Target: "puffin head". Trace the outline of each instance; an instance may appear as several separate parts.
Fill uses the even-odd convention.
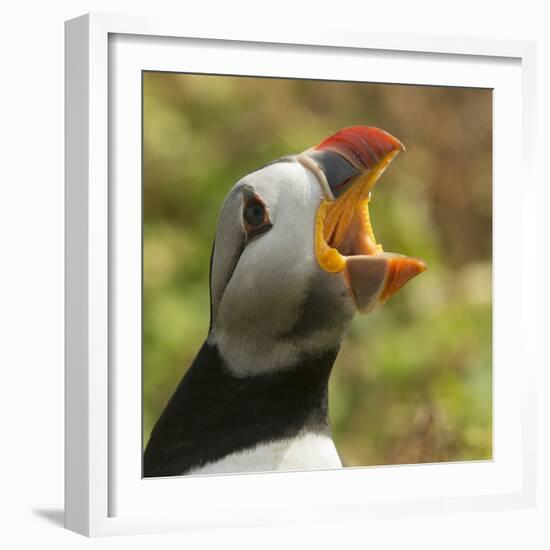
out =
[[[368,207],[373,186],[389,163],[404,147],[397,139],[380,129],[364,126],[355,126],[340,131],[302,153],[281,158],[244,177],[233,186],[223,204],[213,249],[210,279],[211,303],[211,324],[208,342],[216,346],[227,367],[237,376],[245,376],[294,367],[305,358],[337,350],[344,334],[356,311],[364,315],[382,304],[409,280],[427,268],[421,259],[385,252],[375,239],[370,220]]]

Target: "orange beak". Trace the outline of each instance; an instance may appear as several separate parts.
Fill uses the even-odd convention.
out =
[[[383,303],[415,276],[427,269],[426,265],[421,259],[384,252],[381,245],[377,244],[370,220],[369,207],[372,188],[391,161],[404,147],[396,138],[380,129],[366,126],[357,126],[342,130],[297,157],[301,162],[316,173],[327,196],[318,209],[315,230],[315,252],[320,267],[330,273],[342,273],[353,297],[358,311],[364,314]]]

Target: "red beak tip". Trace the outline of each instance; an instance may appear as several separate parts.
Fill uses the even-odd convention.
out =
[[[405,147],[399,140],[384,130],[370,126],[354,126],[340,130],[317,145],[314,149],[332,151],[342,156],[357,168],[363,171],[372,169],[390,153],[393,151],[404,151]]]

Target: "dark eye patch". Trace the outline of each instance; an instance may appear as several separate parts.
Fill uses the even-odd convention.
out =
[[[251,188],[247,187],[244,189],[243,222],[247,236],[247,241],[267,231],[272,227],[267,210],[264,203]]]

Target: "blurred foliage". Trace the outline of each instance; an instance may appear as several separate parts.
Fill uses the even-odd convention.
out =
[[[375,234],[386,250],[424,257],[430,269],[369,316],[355,318],[336,363],[330,383],[330,411],[335,442],[347,465],[364,465],[484,459],[492,457],[492,160],[492,91],[476,89],[152,73],[144,73],[144,252],[143,383],[144,441],[207,334],[209,319],[208,271],[210,253],[222,200],[236,180],[272,159],[306,149],[340,128],[360,124],[378,126],[397,136],[407,147],[383,176],[375,189],[371,212]]]

